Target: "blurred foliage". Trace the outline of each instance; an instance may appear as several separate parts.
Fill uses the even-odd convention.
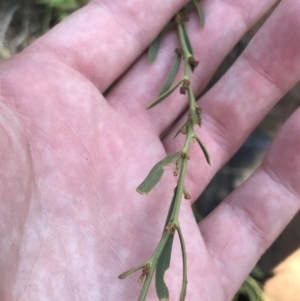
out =
[[[256,266],[251,273],[247,278],[239,290],[234,297],[232,301],[266,301],[266,299],[262,289],[262,284],[266,277],[262,271],[258,266]]]
[[[44,23],[44,32],[52,26],[50,25],[54,25],[65,18],[70,14],[81,7],[88,3],[91,0],[35,0],[35,4],[43,6],[45,8]]]

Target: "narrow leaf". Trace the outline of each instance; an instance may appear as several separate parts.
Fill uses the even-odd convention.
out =
[[[186,45],[188,50],[191,55],[195,55],[194,54],[191,42],[190,41],[189,37],[187,33],[184,25],[182,25],[184,38],[185,40]]]
[[[178,225],[177,230],[179,236],[181,247],[183,263],[183,273],[182,286],[179,301],[183,301],[185,300],[187,284],[187,261],[185,244],[182,232],[180,226],[179,227]]]
[[[174,195],[173,195],[171,203],[169,209],[167,217],[165,224],[166,227],[170,222],[171,216],[172,218],[175,202],[176,194],[174,191]]]
[[[119,279],[124,279],[129,275],[139,270],[144,268],[147,264],[148,263],[144,263],[134,268],[130,269],[130,270],[125,272],[118,276]]]
[[[204,27],[205,19],[204,11],[203,10],[201,6],[198,2],[197,0],[193,0],[193,2],[197,10],[199,17],[201,27]]]
[[[160,44],[160,40],[161,34],[159,34],[151,44],[148,51],[148,61],[149,63],[153,63],[158,53],[159,48]]]
[[[180,81],[167,91],[156,99],[155,101],[150,104],[147,108],[148,109],[149,109],[155,106],[161,102],[166,98],[179,87],[180,83],[181,84],[183,80],[182,78]]]
[[[142,194],[148,194],[155,186],[160,180],[164,172],[164,171],[163,167],[170,164],[180,157],[181,153],[182,152],[178,152],[169,155],[159,162],[153,167],[148,175],[144,181],[138,186],[137,191]]]
[[[209,153],[208,152],[204,145],[199,138],[195,135],[194,137],[198,143],[202,150],[208,164],[211,165]]]
[[[181,60],[181,56],[177,56],[175,60],[165,81],[159,93],[159,96],[163,95],[163,94],[169,90],[174,80],[179,69],[180,64]]]
[[[169,291],[164,280],[164,276],[165,272],[169,267],[170,266],[171,254],[174,236],[170,236],[161,254],[157,264],[155,282],[156,290],[159,300],[169,300]]]
[[[166,25],[161,32],[154,40],[150,45],[149,47],[148,54],[148,61],[150,64],[154,62],[154,61],[157,56],[160,44],[161,36],[173,27],[175,25],[171,22],[170,22],[166,24]]]
[[[186,14],[190,12],[194,9],[194,5],[191,0],[187,5],[184,6],[182,10],[181,10],[183,14]]]
[[[171,139],[172,140],[174,140],[179,134],[186,125],[186,123],[184,123],[184,125],[178,129]]]
[[[170,236],[160,257],[157,265],[156,272],[156,277],[155,282],[157,294],[161,301],[165,301],[169,300],[169,296],[168,289],[164,281],[164,275],[165,271],[169,268],[170,265],[171,253],[173,242],[173,236]],[[166,227],[170,222],[170,220],[173,214],[173,213],[175,202],[176,193],[174,191],[174,193],[169,209],[165,225]]]

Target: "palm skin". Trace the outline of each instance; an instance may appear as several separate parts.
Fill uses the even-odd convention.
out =
[[[125,4],[119,11],[115,2],[96,1],[71,17],[22,53],[2,63],[0,76],[1,88],[1,157],[1,283],[0,292],[1,300],[136,300],[139,293],[138,274],[121,281],[116,278],[121,273],[145,261],[151,254],[159,239],[176,179],[168,169],[162,181],[148,197],[142,196],[134,191],[153,165],[168,153],[179,150],[182,144],[181,138],[171,143],[169,138],[178,123],[162,141],[159,136],[176,118],[185,105],[174,97],[149,112],[144,109],[155,97],[172,59],[168,48],[164,47],[156,65],[148,66],[145,57],[137,58],[164,24],[166,18],[173,15],[184,3],[179,0],[173,2],[172,7],[156,3],[145,4],[138,0]],[[262,165],[250,179],[230,196],[209,216],[198,225],[194,221],[189,202],[183,201],[180,219],[188,253],[188,287],[187,300],[230,300],[255,262],[299,209],[299,136],[299,112],[295,112],[282,130]],[[199,101],[203,110],[203,127],[199,132],[211,153],[213,166],[206,166],[199,150],[193,146],[187,184],[194,200],[214,174],[234,152],[272,105],[300,78],[300,47],[294,38],[300,35],[299,23],[296,17],[279,28],[280,38],[262,43],[272,31],[278,32],[277,20],[299,9],[299,5],[286,0],[277,10],[265,29],[244,55],[220,82]],[[205,57],[203,70],[196,72],[195,88],[199,91],[208,80],[227,50],[212,52],[212,45],[221,38],[211,36],[212,44],[195,45],[195,50],[199,57]],[[181,254],[176,241],[172,258],[172,267],[168,273],[171,300],[176,299],[179,292],[181,277]],[[145,29],[133,26],[142,18],[146,28],[154,21],[141,13],[157,9],[156,5],[161,5],[162,14],[145,37],[141,37]],[[211,4],[207,1],[203,5],[208,14],[207,35],[211,37],[209,17],[220,5],[217,0]],[[101,93],[127,69],[125,74],[105,99]],[[195,30],[197,21],[194,15],[190,21],[191,35],[197,37],[199,30]],[[246,29],[241,27],[240,31],[227,35],[234,36],[228,46],[228,50]],[[285,37],[268,60],[264,56],[274,44]],[[245,67],[245,58],[256,67],[258,61],[261,66],[252,73]],[[260,1],[258,10],[266,10],[273,1]],[[262,14],[251,11],[249,26]],[[173,34],[165,39],[163,45],[176,44]],[[251,3],[239,8],[241,15],[255,4]],[[239,106],[240,94],[245,96],[245,106]],[[147,300],[157,300],[152,288]],[[280,66],[269,63],[286,57]],[[226,4],[222,13],[227,16],[231,6]],[[102,25],[110,21],[110,27],[107,34]],[[252,97],[258,101],[250,106],[247,97]],[[295,30],[290,36],[286,34],[292,26]],[[134,20],[126,21],[130,12]],[[123,31],[125,21],[130,29]],[[127,46],[136,43],[134,49]],[[224,109],[231,117],[224,115]]]

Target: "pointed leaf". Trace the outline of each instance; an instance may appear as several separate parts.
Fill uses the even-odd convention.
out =
[[[204,27],[205,19],[204,11],[203,10],[201,6],[198,2],[197,0],[193,0],[193,2],[197,10],[199,17],[201,27]]]
[[[164,171],[163,167],[170,164],[175,161],[175,160],[181,156],[181,152],[177,152],[169,155],[159,162],[153,167],[148,175],[144,181],[138,186],[137,191],[142,194],[148,194],[155,186],[160,180],[164,172]]]
[[[203,152],[205,157],[208,164],[211,165],[209,153],[208,152],[204,145],[199,138],[195,135],[194,137],[198,143],[201,148]]]
[[[190,12],[194,9],[194,5],[192,1],[191,1],[186,5],[184,6],[182,10],[181,10],[183,14],[186,14]]]
[[[183,80],[182,78],[180,81],[167,91],[156,99],[155,101],[150,104],[147,108],[148,109],[149,109],[155,106],[161,102],[166,98],[179,87],[180,83],[181,84]]]
[[[182,234],[180,226],[178,227],[177,228],[177,232],[179,236],[181,247],[183,263],[183,275],[181,292],[180,294],[179,301],[183,301],[185,300],[187,285],[187,260],[185,243],[184,241],[183,234]]]
[[[150,264],[147,262],[145,263],[144,263],[127,271],[118,276],[119,279],[124,279],[129,275],[139,270],[144,268],[148,265]]]
[[[158,53],[159,48],[160,44],[160,40],[161,34],[159,34],[151,44],[148,51],[148,61],[149,63],[153,63]]]
[[[176,193],[174,192],[171,203],[169,209],[167,217],[165,224],[166,227],[170,222],[170,220],[172,216],[175,203],[175,201]]]
[[[165,271],[169,268],[170,264],[171,254],[174,236],[170,236],[160,257],[157,265],[156,274],[155,284],[156,286],[157,295],[160,299],[160,301],[165,301],[169,300],[169,294],[168,289],[164,281],[164,277]],[[173,214],[174,206],[175,205],[176,193],[174,192],[171,203],[169,209],[165,225],[166,227],[170,222],[170,220]]]
[[[181,131],[186,125],[186,123],[184,123],[184,125],[178,129],[171,139],[172,140],[173,140],[178,136]]]
[[[160,93],[159,91],[159,96],[163,95],[163,94],[169,90],[174,80],[179,69],[180,64],[181,60],[181,56],[177,56],[175,60],[165,81],[162,87]]]
[[[170,266],[171,254],[174,236],[170,236],[161,254],[157,264],[155,282],[156,290],[159,300],[169,300],[169,293],[168,289],[164,280],[164,276],[165,272],[169,267]]]
[[[160,33],[154,40],[150,45],[149,47],[148,54],[148,61],[150,64],[154,62],[154,61],[157,56],[160,44],[161,36],[169,30],[174,26],[174,23],[170,22],[166,24],[166,25]]]
[[[191,42],[190,41],[189,37],[187,33],[184,25],[182,27],[183,29],[183,33],[186,45],[188,50],[191,55],[195,55],[194,54]]]

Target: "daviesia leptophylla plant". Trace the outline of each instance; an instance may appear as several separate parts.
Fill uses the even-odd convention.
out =
[[[143,270],[139,280],[143,285],[138,301],[142,301],[146,299],[150,284],[155,273],[155,283],[157,295],[160,301],[165,301],[169,300],[169,292],[166,284],[164,278],[165,271],[169,268],[170,264],[174,235],[178,233],[181,246],[183,263],[183,270],[182,285],[179,300],[181,301],[185,300],[187,285],[187,267],[186,250],[184,240],[179,221],[179,214],[182,197],[189,199],[190,195],[185,188],[185,180],[187,167],[189,159],[189,151],[192,142],[197,142],[205,157],[209,165],[210,163],[210,157],[204,145],[194,131],[194,126],[201,126],[201,109],[197,106],[196,99],[191,86],[191,76],[199,62],[195,58],[191,42],[185,27],[185,22],[188,22],[189,18],[188,14],[193,8],[198,11],[201,26],[204,27],[204,15],[200,4],[195,0],[193,0],[177,13],[174,17],[165,27],[151,45],[149,49],[148,56],[149,64],[154,61],[158,52],[161,36],[171,28],[176,26],[180,43],[179,47],[175,49],[175,59],[170,71],[161,89],[157,98],[146,108],[149,109],[157,105],[178,89],[180,94],[188,95],[188,116],[186,121],[175,134],[173,139],[181,133],[185,135],[185,142],[182,149],[175,153],[170,154],[155,165],[149,173],[145,180],[138,186],[137,191],[142,194],[148,194],[160,180],[163,175],[165,166],[175,163],[174,176],[178,176],[177,185],[174,190],[174,194],[171,202],[163,231],[161,239],[151,257],[140,265],[120,275],[119,278],[123,279],[137,270]],[[184,73],[180,80],[174,84],[173,83],[178,72],[182,60],[184,63]]]

